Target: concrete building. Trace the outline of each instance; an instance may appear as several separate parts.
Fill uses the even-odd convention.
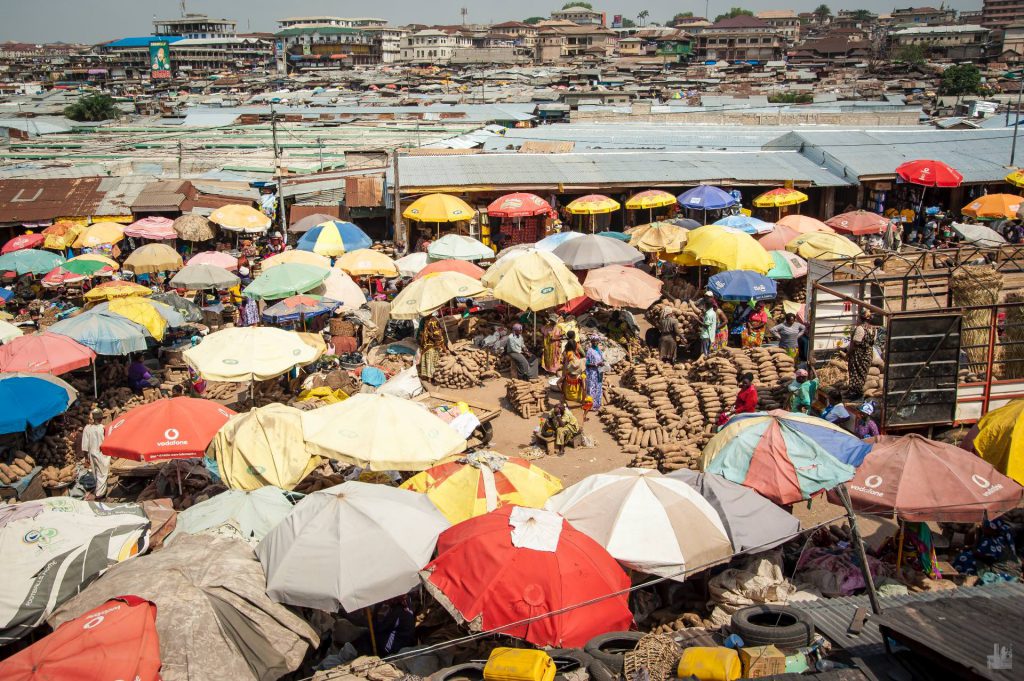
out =
[[[909,7],[894,9],[891,14],[891,21],[895,25],[913,24],[923,26],[930,26],[954,23],[956,19],[956,11],[951,9],[928,7]]]
[[[434,29],[424,29],[404,37],[401,50],[401,61],[416,64],[447,64],[452,58],[458,49],[472,47],[472,39],[459,33],[451,33]]]
[[[351,18],[321,15],[313,16],[300,16],[281,19],[277,22],[282,29],[299,26],[335,26],[349,28],[383,27],[387,25],[387,20],[378,18]]]
[[[565,9],[553,11],[551,13],[551,19],[557,21],[568,21],[580,25],[605,26],[605,17],[604,13],[581,6],[572,6]]]
[[[983,4],[981,25],[987,28],[1004,28],[1015,23],[1024,22],[1024,0],[984,0]]]
[[[304,67],[319,65],[332,65],[338,68],[377,64],[381,62],[381,53],[380,44],[374,35],[362,30],[332,25],[318,26],[295,25],[277,32],[276,37],[282,42],[288,63],[293,66]]]
[[[920,26],[899,30],[890,34],[889,39],[892,47],[921,46],[930,57],[957,60],[974,60],[983,58],[986,53],[986,47],[990,33],[989,29],[975,25],[946,25],[942,26]]]
[[[782,54],[782,34],[764,20],[749,16],[739,16],[719,21],[701,31],[697,36],[697,58],[706,61],[736,61],[759,62],[781,59]]]
[[[382,26],[367,26],[361,29],[366,33],[372,35],[378,44],[381,57],[381,63],[394,63],[401,60],[401,49],[403,40],[411,31],[401,27],[386,25]]]
[[[794,10],[768,10],[756,13],[756,17],[765,21],[779,32],[788,43],[794,44],[800,41],[800,22],[799,18]]]
[[[532,52],[536,44],[538,31],[537,26],[515,21],[510,21],[492,25],[490,28],[491,33],[511,36],[514,40],[517,47],[527,48]]]
[[[1014,23],[1005,27],[1002,32],[1002,44],[1000,50],[1000,61],[1007,62],[1017,62],[1024,61],[1024,23]]]
[[[203,39],[233,37],[236,32],[236,22],[232,20],[211,18],[207,15],[187,13],[184,17],[172,19],[154,19],[154,31],[156,35],[169,36],[178,36],[191,39]]]
[[[538,23],[538,37],[536,47],[536,60],[541,63],[555,63],[585,57],[603,58],[609,54],[614,45],[614,31],[599,25],[576,25],[571,22],[558,20]]]

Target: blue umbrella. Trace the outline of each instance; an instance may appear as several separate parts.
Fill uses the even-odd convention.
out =
[[[610,231],[598,232],[596,236],[600,236],[615,239],[620,241],[629,242],[631,239],[631,235],[622,232]]]
[[[736,201],[731,194],[711,185],[700,185],[681,194],[677,198],[680,205],[685,208],[704,210],[720,210],[735,205]]]
[[[715,225],[727,226],[739,229],[749,234],[764,234],[770,232],[774,229],[774,224],[753,217],[740,214],[727,216],[715,221]]]
[[[371,247],[373,242],[365,232],[356,225],[350,222],[331,220],[320,224],[307,231],[299,240],[296,249],[313,252],[330,257],[341,255],[340,249],[347,252]]]
[[[88,347],[98,354],[107,355],[126,355],[131,353],[145,351],[147,347],[146,339],[147,331],[144,327],[114,313],[89,311],[57,322],[47,329],[51,332],[67,336]]]
[[[544,238],[534,244],[534,248],[539,250],[552,251],[561,244],[569,240],[582,237],[583,233],[571,231],[566,231],[553,234]]]
[[[766,300],[775,299],[777,292],[776,281],[758,273],[742,270],[730,270],[712,276],[708,281],[708,289],[722,300],[733,301]]]
[[[0,404],[6,405],[0,412],[0,434],[24,432],[28,428],[35,428],[52,418],[65,412],[70,405],[77,397],[77,392],[63,380],[47,374],[19,373],[0,373]]]
[[[663,221],[689,230],[697,229],[702,226],[701,223],[690,218],[677,217]]]

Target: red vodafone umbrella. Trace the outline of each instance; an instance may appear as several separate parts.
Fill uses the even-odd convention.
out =
[[[554,210],[543,198],[530,193],[520,192],[502,196],[489,204],[487,211],[489,217],[498,218],[519,218],[543,215],[554,215]]]
[[[70,337],[48,332],[38,334],[24,335],[12,340],[0,347],[0,372],[16,372],[47,373],[57,375],[88,366],[95,360],[96,355],[93,350],[79,343]]]
[[[483,275],[485,270],[471,262],[467,261],[452,259],[445,259],[430,263],[416,274],[414,280],[419,279],[431,273],[438,272],[459,272],[479,281]]]
[[[201,457],[217,432],[235,412],[213,401],[188,397],[176,397],[156,401],[130,410],[111,423],[100,449],[105,455],[141,461],[156,461],[181,458]]]
[[[54,632],[25,649],[0,662],[0,677],[6,681],[107,681],[115,679],[138,681],[158,681],[161,664],[158,635],[156,629],[156,605],[136,596],[123,596],[110,601],[58,627]]]
[[[6,242],[0,251],[0,253],[4,254],[15,251],[33,248],[37,248],[43,244],[46,238],[44,234],[40,233],[31,233],[17,236]]]
[[[946,163],[936,160],[922,159],[905,162],[896,168],[896,174],[906,182],[927,187],[958,187],[963,181],[963,175]]]
[[[917,521],[980,522],[987,517],[991,519],[1016,507],[1021,500],[1024,488],[979,457],[956,446],[931,440],[915,434],[899,437],[881,436],[857,469],[855,476],[847,485],[854,509],[867,513],[894,514],[901,520]]]
[[[469,519],[443,532],[437,542],[438,556],[420,573],[427,587],[456,618],[468,622],[471,629],[485,631],[498,630],[504,634],[524,639],[539,646],[581,647],[595,635],[630,628],[632,617],[625,592],[544,618],[548,614],[629,589],[630,580],[618,564],[599,543],[575,529],[558,514],[513,506],[505,506],[489,513]],[[524,511],[538,518],[520,523],[517,533],[560,531],[554,551],[514,546],[511,522]],[[531,618],[538,618],[529,622],[506,626]]]
[[[879,234],[885,231],[889,225],[889,220],[878,214],[862,210],[858,210],[837,215],[825,221],[825,223],[840,233],[855,235]]]

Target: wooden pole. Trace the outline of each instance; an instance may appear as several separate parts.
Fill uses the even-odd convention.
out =
[[[372,613],[370,607],[364,608],[369,630],[369,631],[373,653],[376,657],[378,654],[378,650]]]
[[[852,541],[867,588],[869,600],[874,614],[881,614],[882,610],[868,564],[866,552],[849,495],[845,484],[841,484],[835,489],[846,511],[848,520],[851,528]]]

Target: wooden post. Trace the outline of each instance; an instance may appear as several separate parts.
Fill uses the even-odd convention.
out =
[[[851,529],[852,541],[867,588],[869,600],[874,614],[881,614],[882,610],[867,561],[867,557],[863,542],[847,489],[844,483],[836,487],[836,492],[845,508]]]

